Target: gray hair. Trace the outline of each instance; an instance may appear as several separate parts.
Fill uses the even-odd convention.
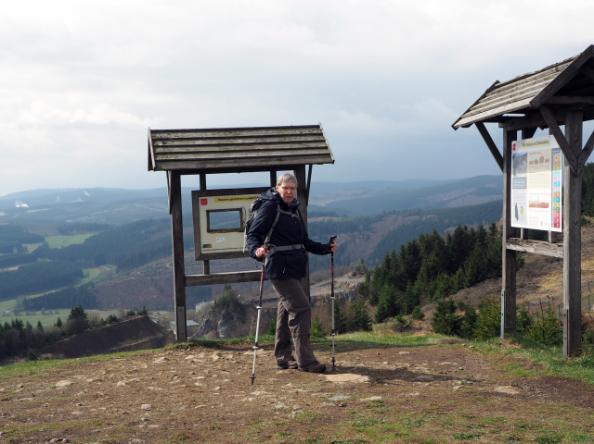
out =
[[[276,186],[281,186],[282,184],[287,182],[294,183],[296,187],[298,186],[298,182],[296,177],[294,174],[290,173],[284,173],[283,175],[278,178]]]

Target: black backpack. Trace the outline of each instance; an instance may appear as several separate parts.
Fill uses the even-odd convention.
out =
[[[247,245],[247,235],[256,216],[258,211],[262,206],[265,200],[267,200],[264,195],[269,191],[266,191],[257,196],[250,206],[250,213],[247,220],[245,224],[244,235],[244,245],[243,250],[245,254]],[[269,244],[273,231],[277,224],[279,219],[280,213],[280,208],[277,202],[276,211],[276,215],[272,225],[267,234],[264,241],[264,245]]]

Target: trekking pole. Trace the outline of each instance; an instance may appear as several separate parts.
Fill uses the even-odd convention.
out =
[[[254,346],[252,347],[253,351],[253,361],[251,379],[251,385],[253,385],[255,380],[256,362],[256,354],[259,347],[258,343],[259,329],[261,313],[262,308],[263,290],[265,270],[265,266],[263,263],[260,279],[259,302],[257,306],[257,317]]]
[[[334,281],[334,253],[332,250],[331,253],[330,265],[331,271],[331,308],[332,312],[331,316],[332,328],[331,332],[332,340],[332,368],[334,371],[336,367],[335,350],[335,338],[336,334],[335,323],[335,304]],[[330,245],[334,242],[337,236],[331,236],[329,241]]]

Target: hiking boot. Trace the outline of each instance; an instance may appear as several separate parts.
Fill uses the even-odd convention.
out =
[[[280,369],[295,369],[299,368],[297,362],[293,359],[291,358],[287,360],[285,359],[278,359],[277,362],[277,368]]]
[[[300,367],[299,370],[301,371],[315,373],[324,373],[326,370],[326,365],[318,362],[319,363],[312,364],[306,367]]]

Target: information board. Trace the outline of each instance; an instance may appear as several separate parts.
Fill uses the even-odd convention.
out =
[[[512,143],[511,176],[511,227],[534,229],[562,232],[562,174],[564,157],[553,135],[544,137],[520,140]]]
[[[269,188],[245,188],[243,189],[233,189],[192,191],[192,203],[194,232],[195,256],[198,260],[242,257],[248,255],[244,250],[244,234],[245,224],[250,216],[250,206],[259,194],[267,190]]]

